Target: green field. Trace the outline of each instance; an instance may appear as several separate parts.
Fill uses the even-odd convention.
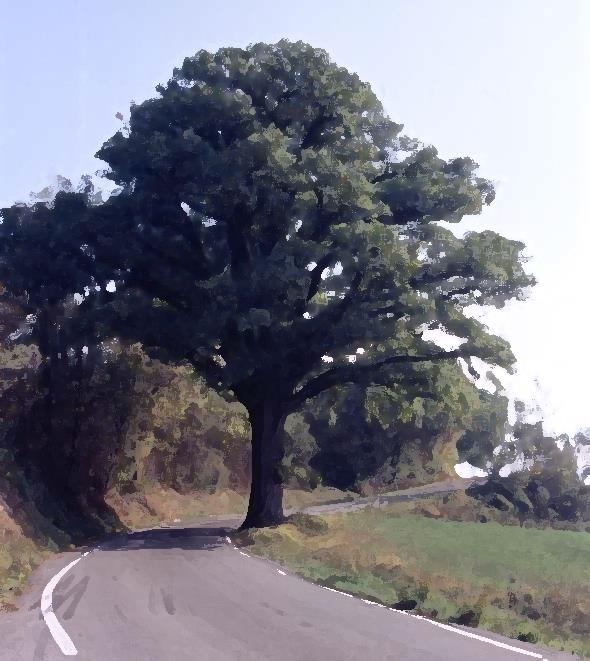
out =
[[[241,533],[237,541],[250,546],[250,551],[282,563],[306,578],[390,605],[409,600],[416,601],[415,612],[443,621],[454,621],[484,628],[515,638],[547,644],[557,649],[590,655],[590,535],[580,532],[530,529],[491,523],[460,522],[417,515],[403,506],[391,506],[384,509],[369,509],[358,512],[317,517],[297,515],[284,525],[271,529]]]

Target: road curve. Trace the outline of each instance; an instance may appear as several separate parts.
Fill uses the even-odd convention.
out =
[[[559,655],[484,632],[478,632],[512,647],[521,647],[528,655],[456,634],[422,620],[313,585],[264,560],[244,554],[226,541],[226,528],[159,529],[115,537],[77,563],[61,578],[53,593],[53,611],[70,636],[81,661],[187,661],[264,660],[297,661],[417,660],[522,661],[531,658],[558,659]],[[29,596],[19,611],[0,616],[0,659],[4,661],[59,661],[64,659],[41,616],[39,597]],[[40,595],[40,586],[80,554],[63,554],[46,563],[34,579],[33,594]]]
[[[307,507],[302,511],[308,514],[319,514],[354,511],[370,507],[381,507],[390,503],[416,500],[427,496],[444,495],[460,491],[465,491],[469,486],[486,484],[487,478],[452,478],[446,480],[409,488],[367,497],[360,497],[345,501],[335,502]],[[297,510],[287,510],[285,514],[291,514]]]

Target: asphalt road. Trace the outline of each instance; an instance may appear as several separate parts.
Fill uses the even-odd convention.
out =
[[[242,553],[227,542],[225,528],[202,527],[152,530],[113,538],[82,559],[63,576],[53,591],[53,611],[77,650],[80,661],[143,661],[276,660],[280,661],[435,660],[493,661],[538,658],[557,659],[562,657],[533,646],[472,629],[459,629],[471,635],[478,634],[530,653],[526,655],[458,634],[425,621],[308,583],[269,562]],[[81,554],[69,553],[54,557],[34,573],[31,588],[22,599],[20,611],[0,615],[0,659],[4,661],[56,661],[65,659],[41,615],[40,597],[49,579]]]
[[[369,507],[380,507],[389,503],[415,500],[428,495],[443,495],[458,491],[462,491],[475,484],[485,484],[487,478],[454,478],[425,485],[414,487],[374,496],[356,498],[352,500],[308,507],[302,511],[309,514],[318,514],[359,510]],[[287,515],[293,511],[287,511]]]

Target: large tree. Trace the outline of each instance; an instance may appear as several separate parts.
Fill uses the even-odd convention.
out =
[[[446,225],[478,212],[494,199],[493,185],[476,174],[477,166],[470,158],[441,159],[436,150],[402,135],[402,126],[390,120],[369,85],[331,60],[325,51],[284,40],[275,45],[257,44],[246,49],[224,48],[213,54],[202,50],[182,63],[156,98],[132,106],[129,124],[104,144],[97,155],[109,165],[106,175],[120,188],[105,204],[86,207],[62,238],[78,248],[90,284],[115,280],[116,288],[92,290],[80,307],[89,309],[93,332],[141,341],[147,350],[172,360],[187,360],[218,389],[231,391],[247,410],[252,430],[252,486],[245,526],[273,525],[282,519],[281,428],[287,415],[309,399],[340,383],[380,384],[422,397],[432,396],[434,363],[476,357],[508,369],[514,360],[508,344],[464,312],[469,304],[502,306],[509,298],[520,298],[532,281],[522,268],[522,244],[489,231],[457,237]],[[458,349],[446,350],[427,337],[428,330],[438,329],[463,340]]]

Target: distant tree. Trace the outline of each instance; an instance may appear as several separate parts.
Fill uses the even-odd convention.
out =
[[[84,292],[99,286],[93,275],[94,259],[83,249],[88,239],[83,235],[90,225],[82,222],[95,199],[95,193],[89,177],[84,177],[78,190],[74,191],[71,182],[58,176],[57,185],[32,195],[32,204],[17,204],[1,210],[0,237],[0,282],[3,290],[2,301],[18,310],[18,317],[13,318],[11,333],[3,337],[5,350],[16,342],[35,345],[42,357],[36,374],[29,380],[22,406],[22,417],[15,426],[17,459],[27,472],[38,471],[33,481],[43,482],[55,500],[63,500],[71,511],[74,507],[72,484],[77,457],[75,449],[77,430],[80,426],[82,413],[78,410],[82,395],[79,386],[96,353],[98,339],[94,330],[78,313]],[[87,486],[93,481],[86,475]]]
[[[79,241],[73,240],[72,228],[86,212],[87,207],[85,193],[72,193],[61,190],[49,205],[46,200],[32,205],[19,204],[2,211],[0,230],[0,279],[6,291],[6,296],[19,301],[22,317],[16,334],[32,334],[31,338],[38,346],[44,360],[41,370],[40,384],[45,396],[45,425],[50,431],[53,423],[53,410],[57,393],[56,382],[59,366],[67,361],[69,343],[66,338],[67,330],[65,320],[74,304],[72,294],[90,283],[88,275],[91,259],[79,249]]]
[[[317,444],[317,449],[309,462],[327,484],[340,488],[356,489],[363,480],[379,478],[379,482],[395,486],[405,471],[418,477],[415,467],[427,480],[432,461],[441,468],[444,457],[433,454],[447,451],[445,443],[456,442],[462,459],[481,464],[491,457],[493,449],[501,442],[505,430],[500,422],[505,419],[506,398],[477,389],[463,373],[458,364],[450,361],[440,361],[427,367],[431,381],[428,391],[420,393],[400,385],[394,389],[383,386],[362,387],[352,384],[331,389],[321,394],[305,407],[304,418]],[[411,459],[411,466],[403,463]]]
[[[580,466],[579,467],[582,480],[586,480],[590,475],[590,429],[586,429],[578,432],[574,437],[574,444],[576,448],[576,452]]]
[[[496,464],[492,461],[494,451],[504,440],[508,427],[508,401],[505,395],[501,393],[492,394],[482,389],[478,394],[478,402],[470,412],[467,424],[463,426],[464,431],[457,443],[457,449],[462,460],[487,471],[491,462],[495,468]]]
[[[224,48],[213,54],[202,50],[185,61],[155,98],[132,106],[129,125],[106,142],[97,155],[110,166],[105,175],[121,188],[105,204],[83,208],[64,234],[59,210],[51,210],[57,223],[42,241],[57,270],[65,253],[74,261],[54,278],[70,280],[70,292],[84,283],[72,269],[82,264],[88,282],[115,281],[116,290],[91,291],[82,304],[94,333],[139,341],[154,355],[191,364],[219,390],[230,390],[248,411],[252,432],[252,485],[245,526],[267,526],[282,520],[281,429],[287,415],[327,389],[347,383],[381,385],[416,396],[434,392],[434,363],[475,357],[509,369],[514,360],[508,344],[463,311],[469,304],[502,306],[507,299],[520,298],[533,280],[522,268],[522,244],[489,231],[467,233],[462,239],[438,222],[456,223],[494,200],[492,183],[475,175],[477,166],[470,158],[441,159],[436,151],[400,134],[402,127],[389,119],[369,85],[331,61],[325,51],[284,40],[275,45],[257,44],[246,49]],[[424,334],[430,328],[464,339],[458,350],[444,350]]]
[[[527,517],[541,520],[554,519],[565,521],[588,520],[590,516],[590,489],[583,484],[583,474],[579,471],[575,444],[565,434],[556,438],[544,432],[542,422],[528,423],[521,416],[509,431],[509,436],[496,450],[490,470],[490,477],[486,484],[472,487],[467,492],[501,510],[513,510],[523,522]],[[517,412],[523,410],[521,403],[517,402]],[[511,467],[510,471],[505,470],[507,466]]]

